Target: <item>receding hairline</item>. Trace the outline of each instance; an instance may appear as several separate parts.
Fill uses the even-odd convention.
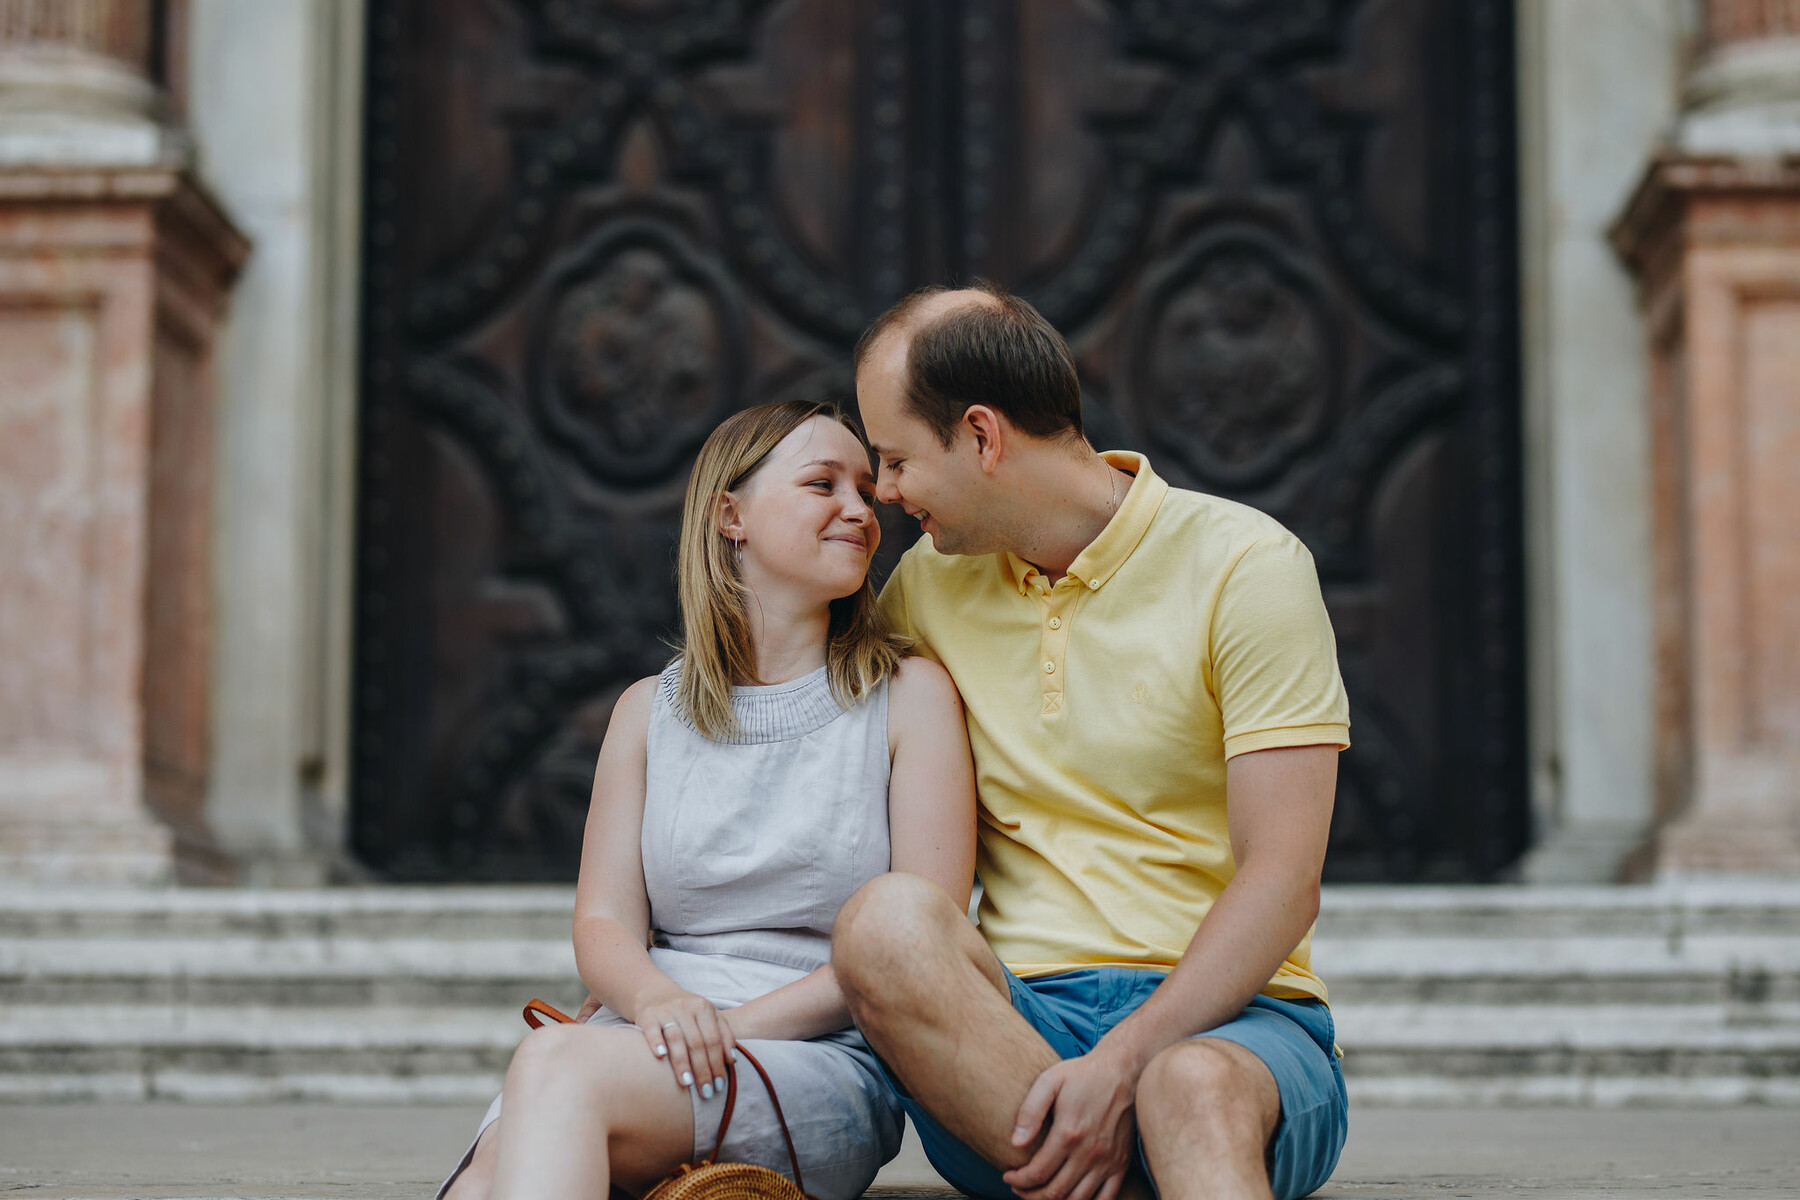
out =
[[[909,350],[911,340],[919,334],[936,327],[964,310],[986,308],[992,311],[1005,311],[1006,305],[1000,297],[983,288],[963,288],[926,292],[917,295],[899,311],[867,346],[864,357],[870,357],[890,344],[893,338],[904,336]]]

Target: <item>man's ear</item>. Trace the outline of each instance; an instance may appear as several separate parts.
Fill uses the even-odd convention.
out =
[[[986,473],[993,473],[1003,450],[1005,437],[1011,431],[1005,420],[996,410],[984,405],[972,405],[964,411],[963,424],[973,438],[980,468]]]
[[[744,529],[739,501],[732,492],[722,492],[717,500],[715,522],[720,534],[735,542],[743,541]]]

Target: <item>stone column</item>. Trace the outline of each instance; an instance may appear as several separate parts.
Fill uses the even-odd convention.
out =
[[[1650,327],[1653,499],[1658,585],[1659,808],[1663,818],[1653,864],[1660,875],[1731,873],[1800,875],[1800,503],[1800,4],[1792,0],[1713,0],[1706,10],[1699,56],[1688,81],[1685,111],[1667,154],[1651,165],[1614,230],[1614,242],[1638,276]]]
[[[186,139],[164,118],[164,98],[149,76],[151,6],[139,0],[0,0],[0,880],[21,881],[145,881],[224,874],[203,819],[208,761],[213,342],[227,292],[249,246],[189,172]]]

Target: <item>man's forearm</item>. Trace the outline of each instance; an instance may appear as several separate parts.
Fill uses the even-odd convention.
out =
[[[1246,866],[1221,893],[1170,975],[1140,1008],[1106,1035],[1095,1049],[1121,1055],[1139,1071],[1163,1048],[1234,1019],[1259,992],[1312,926],[1318,911],[1318,880],[1297,879],[1287,870],[1256,871]]]

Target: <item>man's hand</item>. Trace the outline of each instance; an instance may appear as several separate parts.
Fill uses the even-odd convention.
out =
[[[1019,1148],[1030,1144],[1038,1135],[1047,1115],[1054,1114],[1042,1144],[1028,1163],[1005,1173],[1002,1179],[1024,1200],[1114,1200],[1132,1163],[1135,1140],[1134,1093],[1141,1066],[1102,1044],[1086,1055],[1057,1063],[1039,1075],[1021,1106],[1011,1142]]]

